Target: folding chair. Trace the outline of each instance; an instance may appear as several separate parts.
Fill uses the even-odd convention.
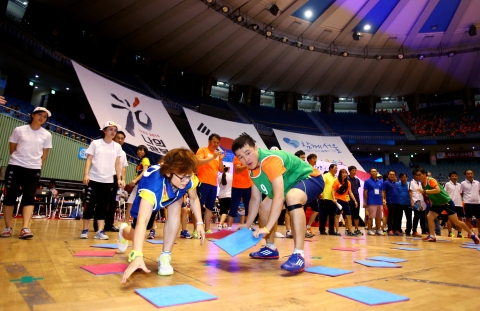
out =
[[[77,216],[79,212],[83,212],[81,209],[81,205],[80,194],[76,192],[66,192],[61,195],[61,197],[58,208],[59,212],[59,218],[62,219],[76,219],[69,216],[71,215],[73,210],[77,210]],[[61,212],[65,210],[66,214]]]
[[[52,196],[52,192],[48,190],[37,190],[35,194],[35,198],[34,209],[35,211],[35,206],[38,210],[37,211],[37,215],[33,215],[32,219],[33,218],[45,218],[49,216],[51,212],[52,206],[52,202],[53,198]],[[42,206],[43,207],[45,208],[45,214],[43,215],[40,214]]]

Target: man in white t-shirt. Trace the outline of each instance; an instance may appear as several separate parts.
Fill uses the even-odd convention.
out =
[[[459,219],[463,219],[465,216],[464,210],[462,202],[462,190],[461,185],[458,181],[458,175],[456,171],[451,171],[449,174],[449,181],[445,184],[444,188],[446,192],[447,192],[454,203],[458,217]],[[450,219],[447,223],[449,234],[451,237],[451,231],[452,225]],[[457,237],[459,238],[463,238],[462,232],[461,228],[457,228],[458,232]]]
[[[461,182],[461,187],[463,195],[463,199],[465,206],[465,214],[467,222],[466,222],[469,228],[476,226],[476,222],[477,218],[480,218],[480,196],[479,192],[480,184],[478,180],[474,180],[474,174],[472,170],[466,170],[464,174],[466,179]]]
[[[417,232],[417,226],[420,221],[420,227],[422,231],[422,234],[426,234],[428,230],[425,225],[425,212],[426,204],[424,200],[423,194],[419,193],[417,189],[422,189],[420,178],[420,174],[413,173],[413,178],[409,185],[409,191],[411,199],[411,205],[413,208],[414,216],[412,229],[414,238],[423,236]]]

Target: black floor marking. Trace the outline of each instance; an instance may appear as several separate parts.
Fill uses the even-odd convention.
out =
[[[434,269],[436,268],[425,268],[427,269],[422,269],[414,271],[408,272],[393,276],[385,277],[374,279],[367,280],[356,282],[354,283],[357,284],[358,284],[370,282],[384,280],[393,279],[397,279],[413,274],[417,274],[417,273],[429,271]]]
[[[480,290],[480,286],[475,286],[463,284],[457,284],[453,283],[441,282],[427,280],[408,278],[399,278],[399,280],[409,281],[416,282],[426,283],[431,284],[448,286],[455,287],[467,288]]]

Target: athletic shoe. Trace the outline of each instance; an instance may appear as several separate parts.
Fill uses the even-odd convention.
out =
[[[401,232],[397,231],[395,231],[394,236],[403,236],[403,234]]]
[[[83,229],[80,235],[80,239],[88,239],[88,229],[84,229],[84,231]]]
[[[279,254],[278,249],[273,250],[270,248],[266,246],[264,246],[257,252],[253,252],[249,254],[250,257],[254,259],[277,259],[279,258]]]
[[[128,224],[126,223],[122,223],[119,228],[118,235],[118,240],[125,240],[123,236],[123,231],[127,226],[128,228]]]
[[[171,255],[165,254],[161,254],[159,258],[158,259],[158,274],[162,276],[167,276],[175,274],[173,268],[170,263],[171,261]]]
[[[332,235],[336,236],[340,236],[342,235],[338,232],[336,232]]]
[[[422,237],[422,235],[417,232],[414,232],[413,235],[413,237]]]
[[[347,235],[347,236],[356,237],[357,235],[356,234],[352,232],[348,232]]]
[[[462,233],[458,233],[457,238],[464,238],[464,237]]]
[[[147,237],[147,239],[155,239],[156,232],[155,229],[150,229],[150,231]]]
[[[328,235],[328,233],[324,231],[322,231],[321,230],[320,235]]]
[[[288,238],[293,238],[293,236],[290,230],[287,230],[286,233],[285,237]]]
[[[290,272],[295,273],[303,272],[305,269],[305,260],[300,254],[296,253],[293,253],[289,258],[281,267],[283,269]]]
[[[354,234],[358,236],[359,235],[363,236],[364,234],[358,229],[357,228],[354,232]]]
[[[104,230],[100,230],[102,231],[99,231],[95,234],[94,239],[107,240],[110,238],[106,235]]]
[[[181,238],[191,239],[193,237],[189,234],[188,230],[183,230],[182,232],[181,230],[180,237]]]
[[[422,238],[423,241],[429,241],[433,240],[436,241],[436,238],[432,236],[430,234],[428,235],[427,236]]]
[[[451,231],[448,235],[448,237],[455,237],[454,233],[452,232]]]
[[[381,230],[377,230],[376,233],[377,236],[383,236],[386,234]]]
[[[33,237],[33,233],[31,232],[29,228],[22,228],[21,232],[20,230],[19,238],[22,239],[26,239],[31,238]]]
[[[311,228],[307,228],[309,229],[306,229],[306,232],[313,236],[314,236],[316,235],[312,232]]]
[[[220,225],[217,225],[217,228],[220,232],[222,229],[222,225],[218,224]]]
[[[228,225],[224,223],[222,226],[223,229],[227,229]]]
[[[213,233],[212,230],[208,230],[204,233],[207,234],[212,234]]]
[[[5,228],[1,234],[0,233],[0,237],[6,238],[7,237],[11,237],[13,233],[13,232],[12,228]]]
[[[226,230],[228,231],[232,231],[232,227],[227,227]]]
[[[275,232],[275,238],[285,238],[285,236],[279,232]]]
[[[467,236],[468,239],[472,238],[470,232]]]
[[[474,233],[472,233],[471,236],[472,239],[475,244],[479,244],[480,242],[480,241],[476,234]]]
[[[192,234],[192,236],[194,239],[198,239],[199,237],[198,233],[195,229]]]
[[[367,233],[368,235],[373,236],[375,235],[375,232],[373,230],[369,230]]]
[[[306,230],[305,234],[305,238],[311,238],[315,235],[309,230]]]
[[[407,233],[404,235],[410,237],[412,235],[409,233]]]
[[[388,236],[394,236],[394,234],[392,230],[388,231]]]

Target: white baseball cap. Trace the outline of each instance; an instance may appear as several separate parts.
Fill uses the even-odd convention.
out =
[[[47,109],[44,107],[36,107],[32,113],[45,112],[47,113],[48,117],[51,117],[51,112]]]
[[[110,126],[115,126],[117,129],[117,131],[120,131],[120,127],[116,122],[112,121],[109,121],[105,122],[103,126],[100,130],[104,130],[106,128]]]
[[[271,150],[279,150],[279,148],[275,146],[274,146],[269,149]]]

